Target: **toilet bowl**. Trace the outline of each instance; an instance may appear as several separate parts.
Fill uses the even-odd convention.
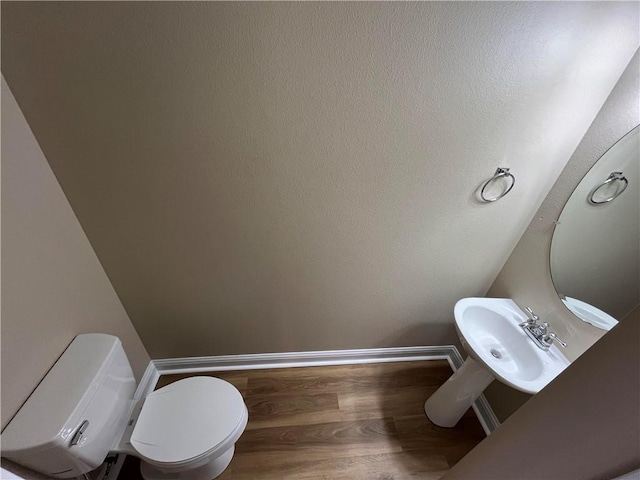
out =
[[[110,453],[125,453],[141,459],[141,474],[145,480],[211,480],[221,474],[229,464],[235,451],[235,444],[245,429],[248,419],[247,409],[240,393],[233,385],[220,379],[206,376],[195,376],[172,383],[153,392],[143,399],[134,399],[136,384],[130,365],[118,337],[102,334],[84,334],[77,336],[54,365],[2,433],[2,456],[30,469],[51,477],[68,478],[81,476],[99,467]]]
[[[126,452],[141,458],[141,473],[145,480],[183,479],[196,480],[210,480],[221,474],[231,461],[235,444],[243,432],[248,420],[248,413],[241,395],[235,387],[228,382],[212,377],[198,376],[177,381],[153,392],[145,400],[128,443],[133,450]]]

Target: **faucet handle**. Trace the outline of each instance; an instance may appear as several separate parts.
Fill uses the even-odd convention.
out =
[[[531,307],[528,306],[524,309],[528,315],[529,319],[535,323],[540,319],[540,317],[534,313]]]
[[[553,345],[553,340],[557,341],[563,348],[567,348],[567,343],[561,340],[555,333],[556,332],[548,332],[543,338],[544,343],[549,346]]]

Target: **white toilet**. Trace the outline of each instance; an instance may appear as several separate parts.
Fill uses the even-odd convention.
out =
[[[52,477],[67,478],[79,476],[100,466],[109,453],[124,453],[141,458],[141,474],[147,480],[183,479],[196,480],[210,480],[221,474],[229,464],[234,452],[234,446],[246,427],[248,415],[242,396],[234,386],[220,379],[202,376],[186,378],[164,387],[137,401],[133,399],[136,386],[130,365],[118,337],[102,334],[84,334],[76,337],[1,434],[2,456],[23,466]]]

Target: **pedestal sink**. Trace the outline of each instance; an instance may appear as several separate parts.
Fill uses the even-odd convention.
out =
[[[474,298],[466,298],[457,302],[454,309],[455,325],[462,344],[469,356],[464,363],[425,403],[425,413],[434,424],[444,427],[453,427],[488,385],[495,379],[524,392],[534,394],[538,392],[569,365],[569,361],[563,356],[555,345],[545,351],[538,347],[518,324],[526,321],[527,317],[512,299]]]

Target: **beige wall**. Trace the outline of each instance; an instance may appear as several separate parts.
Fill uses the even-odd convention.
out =
[[[611,479],[640,467],[640,361],[640,316],[624,320],[577,360],[549,385],[533,398],[449,471],[441,480],[534,480],[543,479],[582,480]]]
[[[149,361],[149,357],[69,205],[9,89],[2,79],[2,185],[2,300],[1,349],[1,406],[3,429],[74,337],[79,333],[102,332],[117,335],[122,341],[137,378],[141,377]]]
[[[640,304],[639,304],[630,312],[629,313],[623,320],[625,320],[628,318],[633,318],[640,319]]]
[[[521,307],[531,306],[542,319],[550,323],[553,330],[570,345],[562,351],[572,360],[578,357],[605,333],[579,320],[569,312],[556,294],[551,278],[549,266],[550,248],[554,225],[571,193],[594,163],[615,143],[640,122],[638,106],[640,102],[640,60],[637,52],[589,129],[547,197],[536,214],[489,291],[488,296],[513,298]],[[530,397],[500,383],[494,382],[485,393],[499,418],[504,420]]]
[[[484,295],[636,49],[638,5],[634,3],[458,2],[373,3],[185,2],[3,2],[2,7],[2,69],[45,154],[152,358],[219,354],[450,343],[456,340],[452,322],[453,305],[460,297]],[[500,166],[512,167],[518,185],[508,197],[493,204],[478,204],[474,191]]]

